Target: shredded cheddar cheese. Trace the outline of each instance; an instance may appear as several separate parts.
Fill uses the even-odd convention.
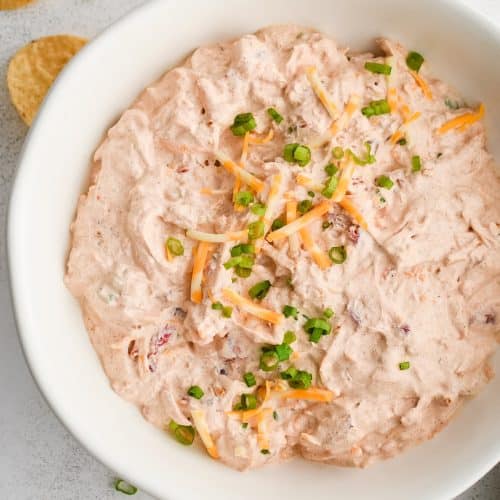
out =
[[[483,118],[485,113],[485,109],[484,104],[481,103],[478,109],[478,111],[470,113],[466,113],[450,120],[443,124],[438,130],[438,134],[443,134],[448,132],[454,129],[459,129],[459,131],[465,130],[469,126]]]
[[[344,197],[346,193],[348,188],[355,169],[354,163],[349,159],[343,162],[343,166],[338,184],[336,189],[332,197],[332,201],[336,202],[340,202]]]
[[[286,204],[286,219],[287,225],[294,221],[297,217],[297,201],[291,198]],[[289,245],[292,255],[297,255],[299,250],[299,242],[296,234],[291,234],[289,237]]]
[[[217,234],[218,233],[209,233],[196,230],[190,230],[186,231],[186,236],[195,240],[213,243],[222,243],[232,241],[245,240],[248,235],[247,229],[243,230]]]
[[[350,97],[339,119],[332,124],[330,128],[330,134],[335,135],[346,127],[355,112],[359,110],[361,101],[361,97],[355,94]]]
[[[269,449],[269,442],[267,428],[267,423],[268,419],[272,412],[272,410],[266,408],[261,411],[257,418],[257,442],[260,450],[264,450]]]
[[[317,71],[316,67],[312,66],[312,67],[307,68],[306,73],[307,78],[312,88],[316,95],[323,105],[333,120],[337,120],[338,116],[338,111],[336,106],[333,101],[328,94],[319,77]]]
[[[258,193],[264,189],[265,183],[238,165],[221,152],[217,152],[215,156],[221,162],[225,169],[240,179],[240,181],[250,186],[252,189]]]
[[[368,226],[365,220],[361,214],[348,198],[344,197],[339,203],[341,207],[349,213],[353,218],[363,229],[367,230]]]
[[[324,187],[322,184],[316,183],[313,180],[306,176],[302,174],[298,174],[296,178],[296,183],[302,186],[315,191],[322,191]]]
[[[194,410],[191,412],[192,416],[194,425],[198,433],[210,456],[215,459],[219,458],[218,450],[210,434],[206,420],[205,416],[205,412],[202,410]]]
[[[250,134],[248,139],[248,143],[256,145],[261,145],[265,144],[269,142],[273,139],[274,135],[274,130],[271,128],[266,136],[262,137],[257,136],[254,134]]]
[[[315,263],[322,269],[326,269],[331,266],[332,263],[328,256],[321,250],[313,240],[311,235],[307,227],[303,227],[303,228],[299,230],[299,233],[305,248],[311,255]]]
[[[268,234],[266,239],[270,242],[277,241],[288,237],[292,234],[298,231],[312,222],[318,219],[328,211],[331,205],[327,201],[323,201],[311,210],[292,222],[287,224],[281,228]]]
[[[282,314],[270,310],[256,304],[250,300],[243,297],[231,289],[225,288],[222,291],[224,298],[236,306],[240,307],[244,311],[252,315],[270,323],[277,324],[283,320]]]
[[[265,215],[261,219],[264,224],[264,235],[268,232],[272,224],[272,220],[271,215],[275,212],[277,204],[279,200],[278,196],[281,189],[282,179],[282,175],[279,173],[273,176],[267,200],[267,204],[266,211]],[[259,253],[261,249],[263,241],[263,238],[260,239],[255,242],[255,249],[256,253]]]
[[[434,97],[431,90],[427,83],[421,75],[414,71],[410,71],[410,73],[419,87],[420,87],[425,97],[430,100]]]
[[[405,120],[402,125],[391,137],[390,142],[395,145],[398,141],[404,137],[404,131],[406,130],[406,126],[416,120],[421,116],[421,112],[416,112],[412,114],[408,109],[407,113],[405,110],[404,115],[406,116]]]
[[[201,241],[198,245],[195,253],[193,267],[191,282],[191,301],[195,303],[201,303],[202,299],[202,293],[201,286],[203,278],[203,272],[208,255],[211,248],[211,246],[208,242]]]
[[[387,95],[387,100],[392,113],[393,112],[397,111],[398,107],[397,90],[393,87],[389,87]]]

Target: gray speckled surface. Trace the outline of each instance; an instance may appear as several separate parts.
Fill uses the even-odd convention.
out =
[[[70,33],[92,37],[116,19],[145,0],[39,0],[34,5],[18,11],[0,12],[0,333],[1,337],[0,366],[0,500],[28,500],[104,499],[126,498],[112,489],[114,475],[85,451],[56,419],[38,391],[25,364],[17,338],[8,291],[4,244],[4,229],[8,196],[20,150],[27,130],[10,103],[5,83],[8,60],[15,51],[32,39],[49,34]],[[500,500],[500,466],[497,467],[461,496],[459,500]],[[500,23],[500,2],[496,0],[468,0],[469,3],[480,9]],[[139,493],[134,497],[140,500],[151,499],[147,494]]]

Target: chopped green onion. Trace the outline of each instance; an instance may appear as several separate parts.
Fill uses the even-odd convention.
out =
[[[189,396],[193,397],[199,400],[200,399],[203,397],[204,393],[204,392],[201,388],[201,387],[195,385],[190,387],[187,392]]]
[[[224,306],[222,310],[222,316],[226,318],[230,318],[232,315],[233,308],[229,306]]]
[[[245,254],[243,255],[239,255],[235,257],[231,257],[228,261],[223,264],[225,269],[229,269],[237,266],[241,268],[251,269],[254,263],[255,259],[254,255],[250,254]]]
[[[314,198],[315,194],[313,191],[308,191],[307,193],[309,197]]]
[[[370,142],[366,142],[364,143],[366,150],[366,157],[363,159],[354,154],[349,148],[347,151],[353,160],[357,165],[364,166],[368,164],[373,164],[376,160],[375,156],[371,154],[371,144]]]
[[[218,301],[219,302],[213,302],[211,308],[214,310],[222,310],[223,308],[223,307],[222,303]]]
[[[264,234],[265,227],[264,226],[264,222],[260,220],[259,220],[249,224],[248,229],[248,238],[251,240],[255,240],[260,238],[265,235]]]
[[[252,299],[261,300],[266,296],[271,286],[271,282],[269,280],[265,280],[263,281],[258,283],[249,289],[249,295]]]
[[[260,216],[264,216],[266,212],[267,206],[261,203],[256,203],[252,205],[251,209],[250,209],[253,214]]]
[[[361,112],[364,116],[368,117],[391,113],[390,107],[386,99],[380,99],[382,100],[377,100],[370,102],[368,106],[362,108]]]
[[[322,224],[322,229],[325,230],[332,226],[334,224],[328,221],[324,221]]]
[[[242,422],[242,428],[245,429],[248,427],[248,422],[244,422],[243,424]]]
[[[310,199],[307,199],[300,201],[297,206],[297,209],[299,213],[304,214],[311,210],[312,206],[312,202]]]
[[[241,255],[244,254],[253,254],[255,253],[255,249],[253,245],[249,244],[239,244],[231,248],[230,252],[232,257],[236,257]]]
[[[334,176],[338,171],[338,167],[335,165],[331,163],[328,163],[324,168],[325,172],[330,176]]]
[[[309,147],[296,143],[286,144],[284,148],[283,156],[286,161],[290,163],[296,163],[302,167],[306,166],[311,160],[311,152]]]
[[[242,408],[246,410],[249,409],[254,409],[257,407],[257,403],[256,396],[253,394],[242,394],[241,397],[241,402]]]
[[[318,343],[320,340],[322,336],[322,330],[318,329],[313,329],[309,337],[309,339],[311,342]]]
[[[274,350],[269,350],[271,351],[266,351],[261,354],[259,366],[263,371],[272,371],[277,368],[279,362],[279,358],[277,354]]]
[[[412,157],[411,162],[412,168],[412,172],[418,172],[420,171],[422,166],[420,156],[417,155]]]
[[[402,146],[407,145],[407,139],[403,137],[404,138],[399,139],[397,142],[398,145]]]
[[[406,361],[399,363],[399,369],[402,370],[406,370],[410,368],[410,363],[409,361]]]
[[[324,188],[321,193],[325,197],[330,199],[333,195],[337,188],[338,184],[338,178],[335,176],[331,176],[328,180]]]
[[[254,198],[253,194],[249,191],[240,191],[236,194],[235,198],[235,202],[239,205],[243,206],[247,206],[251,203],[253,202]]]
[[[283,313],[286,319],[287,318],[292,317],[296,320],[298,319],[298,312],[297,308],[294,307],[289,305],[285,305],[283,308]]]
[[[254,375],[252,372],[248,372],[243,375],[243,378],[245,382],[248,387],[251,387],[256,385],[256,380]]]
[[[285,222],[280,218],[278,218],[274,220],[271,226],[271,230],[274,231],[275,231],[285,226]]]
[[[424,57],[420,54],[414,51],[410,51],[406,59],[407,66],[411,69],[417,72],[419,71],[424,61]]]
[[[244,136],[246,132],[251,131],[256,128],[256,122],[254,117],[252,113],[243,113],[237,115],[234,119],[233,125],[230,128],[234,136]]]
[[[182,256],[184,253],[184,248],[180,240],[177,239],[172,237],[169,237],[166,242],[166,245],[168,249],[173,255],[178,256]]]
[[[265,455],[270,454],[270,451],[267,449],[263,449],[262,448],[261,453]]]
[[[243,268],[239,266],[236,266],[234,271],[237,276],[241,278],[245,278],[249,277],[252,271],[251,268]]]
[[[376,185],[383,188],[387,189],[391,189],[393,187],[394,183],[391,179],[391,178],[385,175],[380,175],[376,180]]]
[[[345,261],[347,257],[347,253],[344,245],[340,246],[330,247],[328,254],[331,260],[334,264],[341,264]]]
[[[169,429],[179,443],[185,445],[190,445],[193,443],[195,435],[195,431],[192,426],[178,425],[175,421],[171,420],[169,424]]]
[[[335,313],[334,312],[331,308],[326,308],[323,314],[325,318],[329,319],[333,317]]]
[[[344,154],[344,151],[342,147],[338,146],[337,146],[333,148],[332,153],[332,154],[335,159],[339,159],[343,158]],[[332,175],[334,174],[329,174]]]
[[[286,343],[284,343],[279,345],[275,346],[275,351],[277,355],[280,362],[288,360],[293,351],[293,349]]]
[[[304,330],[310,335],[314,334],[314,333],[319,331],[321,335],[326,335],[330,334],[331,330],[331,325],[328,321],[323,318],[311,318],[306,321],[304,326]]]
[[[379,74],[390,75],[391,73],[391,69],[392,69],[390,65],[374,62],[367,62],[369,61],[365,62],[364,68],[373,73]]]
[[[276,109],[271,107],[267,109],[267,112],[271,119],[275,121],[276,123],[280,124],[283,120],[283,116],[276,111]]]
[[[115,483],[114,484],[115,490],[116,490],[127,495],[133,495],[137,493],[138,489],[134,486],[121,479],[116,479]]]
[[[297,370],[295,367],[291,366],[290,367],[280,373],[280,377],[284,380],[289,380],[293,379],[296,375],[297,374]]]
[[[283,343],[286,344],[290,344],[296,341],[296,334],[292,331],[288,330],[290,331],[286,331],[283,338]]]
[[[276,420],[276,422],[279,418],[278,413],[275,411],[273,411],[272,415],[274,420]]]
[[[447,107],[453,110],[456,110],[460,108],[461,107],[458,101],[452,101],[451,99],[447,98],[446,98],[444,102]]]
[[[293,378],[288,381],[289,386],[295,389],[307,389],[311,386],[312,382],[312,374],[308,372],[302,370],[298,370]]]

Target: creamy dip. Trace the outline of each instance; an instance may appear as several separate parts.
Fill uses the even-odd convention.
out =
[[[65,282],[81,305],[86,326],[114,391],[138,406],[146,419],[186,443],[192,440],[191,426],[212,456],[239,470],[298,456],[339,465],[364,466],[378,459],[390,457],[440,431],[468,398],[478,392],[494,375],[488,361],[497,347],[500,316],[500,183],[486,147],[482,105],[466,103],[452,88],[430,75],[426,62],[390,40],[378,40],[382,56],[350,54],[325,35],[294,26],[278,26],[229,42],[202,47],[147,89],[110,130],[95,153],[89,191],[79,200]]]

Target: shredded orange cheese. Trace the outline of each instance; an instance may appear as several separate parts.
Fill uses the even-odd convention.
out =
[[[278,197],[281,187],[282,179],[282,175],[279,173],[273,176],[267,200],[266,213],[261,219],[264,224],[264,236],[268,231],[272,224],[271,213],[272,215],[275,211],[278,200],[279,201]],[[260,239],[255,242],[255,249],[256,253],[259,253],[261,249],[263,241],[263,238]]]
[[[222,291],[224,298],[236,306],[240,307],[244,311],[265,321],[275,324],[280,323],[283,319],[282,314],[270,310],[256,304],[250,300],[242,296],[230,289],[224,288]]]
[[[249,144],[261,145],[265,144],[269,142],[273,139],[274,135],[274,130],[271,128],[266,136],[262,137],[257,136],[254,134],[250,134],[248,140]]]
[[[420,87],[425,97],[430,100],[434,97],[431,90],[427,83],[423,78],[423,77],[416,72],[414,71],[410,71],[410,73],[419,87]]]
[[[248,236],[248,230],[243,230],[217,234],[218,233],[209,233],[196,230],[190,230],[186,231],[186,236],[195,240],[208,242],[213,243],[222,243],[232,241],[245,240]]]
[[[258,416],[257,421],[257,442],[260,450],[264,450],[269,449],[269,442],[267,430],[267,423],[268,419],[272,412],[272,410],[267,408],[262,410]]]
[[[215,459],[219,458],[218,450],[209,432],[209,431],[205,416],[205,412],[202,410],[194,410],[191,412],[192,416],[194,425],[198,433],[210,456]]]
[[[295,220],[279,229],[268,234],[267,239],[269,242],[278,241],[285,238],[298,231],[323,215],[329,210],[330,206],[329,202],[323,201],[311,210]]]
[[[349,213],[363,229],[367,230],[368,226],[365,220],[361,214],[348,198],[344,197],[339,203],[341,207]]]
[[[389,87],[387,95],[387,99],[391,112],[395,112],[398,108],[397,90],[393,87]]]
[[[406,116],[405,120],[401,128],[396,131],[391,137],[390,142],[394,144],[405,136],[403,131],[406,129],[406,126],[416,120],[421,116],[421,112],[416,112],[412,114],[407,106],[405,105],[408,111],[404,111],[403,115]],[[403,106],[401,110],[403,113]]]
[[[313,240],[311,235],[307,227],[303,227],[305,228],[300,229],[299,233],[305,248],[311,255],[315,263],[322,269],[326,269],[331,266],[332,263],[328,256],[321,250]]]
[[[202,299],[202,292],[201,287],[203,276],[203,272],[207,258],[211,246],[208,242],[201,241],[198,245],[194,258],[191,282],[191,301],[195,303],[201,303]]]
[[[332,124],[330,128],[330,134],[335,135],[346,127],[349,121],[357,110],[359,109],[361,101],[360,96],[356,95],[352,95],[346,105],[339,119]]]
[[[286,219],[287,225],[294,221],[297,217],[297,201],[291,198],[286,204]],[[299,242],[296,234],[291,234],[289,237],[289,245],[292,255],[297,255],[299,250]]]
[[[173,258],[170,251],[168,247],[168,245],[165,245],[166,256],[168,261],[170,262],[174,259]]]
[[[310,84],[316,95],[323,105],[333,120],[337,120],[338,116],[338,111],[336,106],[333,101],[328,94],[325,88],[321,82],[317,72],[317,68],[313,66],[306,69],[306,74],[307,78]]]
[[[355,169],[354,163],[349,159],[344,162],[339,181],[336,189],[332,197],[332,201],[336,202],[340,202],[346,194],[348,188]]]
[[[312,401],[323,402],[329,402],[333,400],[335,396],[333,392],[328,390],[312,387],[308,389],[300,389],[288,390],[278,393],[280,398],[287,399],[296,399]]]
[[[322,184],[316,183],[313,180],[306,176],[302,174],[298,174],[296,178],[296,183],[309,189],[316,191],[322,191],[324,187]]]
[[[478,109],[478,111],[470,113],[466,113],[450,120],[443,124],[438,130],[438,134],[443,134],[448,132],[454,129],[459,129],[460,132],[464,130],[474,123],[480,120],[484,117],[485,111],[484,104],[481,103]]]
[[[217,152],[215,156],[221,162],[225,169],[241,180],[239,181],[248,185],[255,191],[258,193],[264,189],[265,183],[238,165],[221,152]]]

